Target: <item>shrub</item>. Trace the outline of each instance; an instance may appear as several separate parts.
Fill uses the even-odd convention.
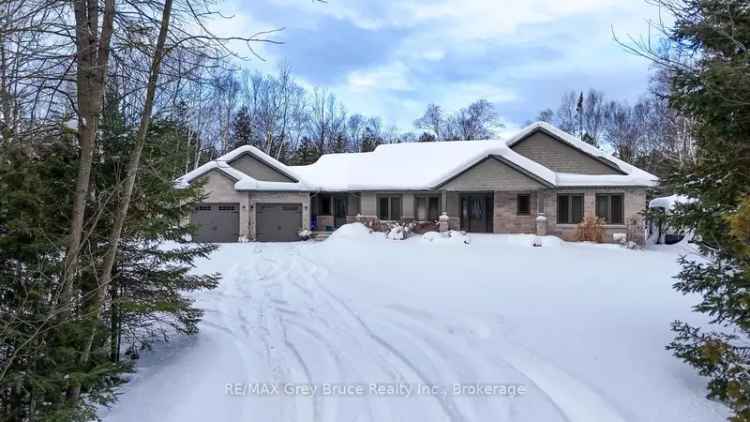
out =
[[[590,241],[600,243],[602,243],[604,235],[603,228],[603,221],[601,218],[588,216],[584,220],[584,221],[578,224],[576,238],[577,241]]]

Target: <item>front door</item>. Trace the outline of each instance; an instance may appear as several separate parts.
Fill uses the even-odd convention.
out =
[[[483,233],[492,233],[493,205],[493,196],[490,194],[465,194],[461,196],[461,229],[468,232]]]
[[[334,224],[336,228],[340,227],[346,223],[347,211],[347,196],[334,196]]]

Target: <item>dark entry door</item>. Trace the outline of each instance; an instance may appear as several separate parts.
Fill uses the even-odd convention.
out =
[[[490,194],[466,194],[461,196],[461,228],[467,232],[484,233],[488,233],[492,232],[493,206],[493,196]]]
[[[280,242],[295,241],[299,240],[298,233],[302,226],[302,204],[276,204],[256,203],[256,240],[264,242]]]
[[[237,242],[239,235],[239,204],[235,203],[203,203],[196,205],[192,213],[192,223],[197,226],[197,231],[194,236],[194,240],[200,242]]]
[[[336,228],[340,227],[346,223],[347,209],[347,198],[344,196],[335,196],[334,199],[334,224]]]

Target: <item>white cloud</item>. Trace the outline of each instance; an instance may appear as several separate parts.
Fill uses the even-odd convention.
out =
[[[345,89],[350,89],[355,92],[362,93],[385,90],[394,91],[407,91],[413,88],[408,79],[408,68],[402,63],[397,61],[375,69],[359,70],[351,72],[347,77],[347,84]]]
[[[320,30],[321,37],[334,38],[338,35],[326,32],[325,19],[334,18],[369,31],[373,38],[387,32],[400,34],[376,66],[353,69],[334,76],[338,81],[327,87],[341,99],[350,111],[383,116],[386,124],[395,123],[403,129],[411,129],[411,123],[430,101],[441,104],[447,109],[458,109],[481,97],[508,107],[538,101],[529,118],[539,109],[556,105],[542,102],[540,98],[556,98],[571,86],[563,84],[555,88],[560,92],[537,92],[529,81],[559,80],[562,75],[580,75],[577,84],[588,75],[596,75],[599,81],[622,76],[624,72],[645,74],[647,66],[643,61],[627,54],[613,42],[611,34],[612,26],[619,35],[644,33],[647,19],[657,12],[642,1],[603,0],[418,0],[400,1],[378,0],[330,0],[326,3],[294,0],[266,0],[267,4],[246,6],[245,14],[252,12],[253,7],[278,8],[279,23],[294,28]],[[222,25],[222,30],[265,29],[274,27],[243,16],[240,8],[234,11],[240,18],[229,26]],[[274,63],[284,59],[284,47],[261,47],[260,52]],[[284,10],[296,13],[292,22],[284,21]],[[497,60],[497,51],[506,47],[511,52]],[[505,124],[509,128],[522,123],[509,120]],[[643,91],[644,87],[629,88],[632,92]],[[337,56],[336,60],[345,61],[347,57]],[[519,81],[526,81],[526,86],[519,86]],[[523,48],[536,49],[527,53]]]

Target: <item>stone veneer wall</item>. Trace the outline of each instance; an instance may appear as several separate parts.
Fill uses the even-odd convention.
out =
[[[639,213],[646,208],[646,188],[640,187],[600,187],[598,188],[576,188],[552,190],[542,192],[544,205],[543,210],[547,219],[547,234],[554,235],[570,241],[576,240],[577,224],[557,224],[557,194],[568,193],[584,194],[584,217],[595,217],[595,202],[596,194],[615,193],[624,193],[624,225],[604,225],[604,242],[609,243],[614,242],[612,235],[616,233],[628,233],[628,239],[640,244],[645,243],[644,222],[643,216]]]
[[[597,188],[583,188],[533,191],[494,191],[493,232],[513,234],[519,233],[536,234],[536,218],[539,212],[543,212],[547,218],[547,234],[557,236],[565,240],[572,241],[576,240],[577,224],[557,224],[557,209],[556,197],[558,193],[578,193],[584,195],[584,217],[595,216],[595,198],[597,193],[624,193],[624,211],[625,225],[604,225],[604,242],[614,242],[612,235],[616,233],[627,233],[632,241],[641,244],[645,241],[644,230],[644,221],[640,213],[646,206],[646,189],[641,187],[601,187]],[[445,203],[443,207],[449,217],[449,229],[460,230],[460,193],[445,191]],[[376,192],[362,192],[361,203],[361,222],[376,221]],[[530,194],[530,215],[517,215],[517,194]],[[413,209],[413,194],[407,192],[402,203],[408,202]],[[404,207],[404,219],[413,218],[408,215]]]
[[[537,193],[524,191],[515,192],[499,191],[494,192],[494,208],[493,231],[496,233],[521,234],[532,234],[536,233],[537,200]],[[530,197],[530,211],[528,215],[518,215],[517,210],[517,198],[519,194],[528,194]]]

